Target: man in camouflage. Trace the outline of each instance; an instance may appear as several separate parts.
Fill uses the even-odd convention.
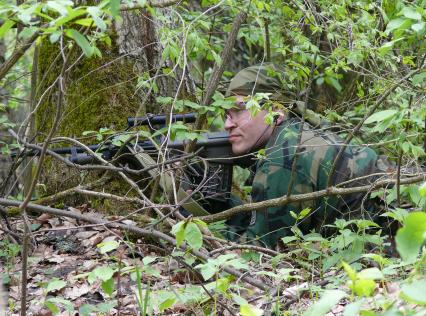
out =
[[[253,66],[240,71],[232,80],[227,91],[226,96],[235,96],[236,107],[229,110],[226,115],[225,128],[229,133],[234,154],[241,155],[252,153],[260,149],[265,148],[265,156],[255,162],[251,197],[253,202],[259,202],[283,196],[290,190],[291,194],[302,194],[326,189],[333,163],[344,141],[337,135],[319,128],[314,129],[308,122],[317,120],[307,118],[304,124],[294,173],[292,173],[293,162],[296,157],[300,129],[302,122],[299,115],[293,114],[287,105],[286,110],[279,110],[278,115],[274,117],[272,124],[265,124],[266,110],[261,110],[253,117],[245,107],[249,98],[257,93],[269,93],[269,100],[279,104],[285,102],[285,95],[281,93],[282,85],[280,81],[282,73],[274,66],[270,64],[266,66]],[[288,204],[284,206],[272,207],[252,213],[251,218],[245,214],[232,218],[227,222],[234,232],[248,241],[256,240],[267,246],[274,246],[280,238],[292,234],[290,229],[297,222],[290,212],[297,214],[308,207],[311,211],[310,215],[302,219],[297,223],[303,234],[313,229],[317,231],[325,224],[332,222],[338,217],[350,218],[353,212],[361,207],[369,207],[367,203],[362,205],[364,194],[353,194],[341,197],[333,196],[319,199]],[[377,172],[379,159],[377,154],[370,148],[350,145],[345,150],[338,161],[335,170],[331,176],[331,183],[334,185]],[[374,179],[367,177],[360,181],[351,182],[348,186],[363,185]]]

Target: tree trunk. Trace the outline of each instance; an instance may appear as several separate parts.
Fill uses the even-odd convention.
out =
[[[115,25],[110,35],[112,42],[110,47],[97,45],[103,54],[102,58],[79,58],[82,50],[75,48],[68,63],[73,67],[66,73],[64,103],[64,107],[58,131],[59,135],[77,138],[81,137],[84,131],[97,131],[101,128],[106,127],[115,131],[122,131],[126,126],[128,116],[142,115],[148,112],[155,113],[160,112],[155,103],[155,97],[159,95],[166,96],[174,96],[177,92],[181,95],[194,95],[193,89],[194,85],[186,73],[182,87],[178,92],[179,74],[174,79],[164,76],[161,67],[171,67],[168,61],[163,62],[161,58],[162,49],[157,36],[157,31],[155,27],[159,22],[144,9],[139,12],[123,12],[121,23]],[[40,46],[38,69],[39,72],[36,99],[40,104],[37,110],[35,135],[40,142],[51,127],[57,102],[56,98],[58,94],[57,85],[52,89],[48,90],[57,77],[62,66],[61,57],[58,45],[52,45],[46,39]],[[49,161],[39,182],[44,184],[41,188],[46,191],[40,193],[49,195],[66,189],[82,182],[82,177],[79,172],[70,170],[57,162]],[[158,90],[153,90],[144,86],[138,88],[138,78],[156,77],[155,82]],[[166,14],[167,9],[160,9]],[[89,142],[96,143],[92,138]]]

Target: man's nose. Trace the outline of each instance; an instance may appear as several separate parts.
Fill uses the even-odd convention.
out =
[[[227,115],[226,118],[224,125],[225,130],[229,130],[236,127],[236,125],[229,115]]]

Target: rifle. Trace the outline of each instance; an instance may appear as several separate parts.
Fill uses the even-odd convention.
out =
[[[227,132],[202,133],[196,145],[196,156],[205,159],[204,165],[199,161],[188,163],[184,170],[184,181],[181,181],[178,196],[178,200],[188,200],[181,206],[194,215],[209,215],[202,205],[226,203],[229,198],[232,184],[232,170],[236,160],[233,156]],[[165,191],[171,191],[171,179],[159,170],[154,158],[158,156],[158,144],[166,143],[166,139],[160,136],[155,139],[145,139],[134,142],[125,143],[120,146],[114,143],[114,137],[121,134],[116,134],[103,143],[86,146],[107,161],[115,161],[119,164],[133,167],[129,170],[149,169],[148,173],[154,178],[158,176],[161,178],[160,184]],[[50,151],[60,155],[66,155],[69,162],[80,165],[95,164],[100,160],[80,147],[51,148]],[[156,127],[165,127],[167,119],[167,115],[149,115],[142,117],[128,117],[126,131],[136,126],[148,126],[152,130]],[[185,154],[183,150],[187,142],[183,140],[167,141],[168,155],[172,158],[179,158]],[[186,123],[194,123],[197,115],[189,112],[189,114],[175,114],[168,118],[173,122],[182,121]],[[191,184],[200,184],[201,205],[187,195],[187,191],[192,189]],[[28,156],[36,156],[41,152],[37,150],[31,150],[23,153]],[[11,157],[16,156],[19,152],[13,152]]]

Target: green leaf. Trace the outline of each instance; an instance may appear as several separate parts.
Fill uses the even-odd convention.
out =
[[[185,232],[185,239],[190,247],[196,250],[198,250],[202,247],[203,241],[202,234],[199,228],[196,223],[190,222],[186,225]]]
[[[62,33],[59,31],[54,31],[56,32],[52,32],[49,36],[49,39],[51,43],[54,43],[58,41]]]
[[[227,294],[226,293],[229,288],[230,284],[230,279],[228,278],[221,278],[216,280],[215,285],[216,289],[223,294]]]
[[[324,315],[329,312],[332,308],[334,306],[343,298],[346,296],[346,293],[342,291],[338,290],[327,290],[329,291],[325,291],[320,300],[318,301],[312,306],[304,313],[303,312],[303,316],[319,316]]]
[[[407,284],[403,284],[401,287],[401,297],[409,302],[421,305],[426,306],[426,297],[425,293],[426,285],[426,280],[416,280],[411,283]]]
[[[74,23],[84,26],[89,27],[93,26],[94,21],[93,20],[92,18],[82,18],[84,19],[79,19],[74,22]]]
[[[402,37],[395,40],[388,42],[387,42],[380,47],[378,49],[379,54],[382,56],[383,56],[390,51],[391,51],[395,43],[396,43],[404,39],[404,37]]]
[[[216,53],[216,52],[212,50],[211,52],[215,61],[215,62],[217,65],[221,65],[222,64],[222,60],[219,54]]]
[[[74,308],[72,302],[68,300],[61,297],[52,297],[47,300],[47,301],[52,303],[56,305],[56,306],[59,304],[63,306],[68,313],[69,314],[74,311]]]
[[[377,268],[368,268],[366,269],[361,270],[363,271],[358,272],[358,278],[361,279],[380,280],[384,279],[384,276],[382,272]]]
[[[201,264],[196,266],[196,268],[200,268],[200,272],[203,277],[204,280],[206,281],[213,277],[219,270],[219,268],[214,264],[210,262],[205,263],[207,264]]]
[[[56,315],[60,313],[60,309],[52,302],[48,300],[44,302],[44,304],[52,313],[52,314]]]
[[[185,226],[186,222],[182,221],[177,223],[172,227],[171,233],[172,232],[176,237],[176,243],[178,247],[181,246],[185,238]]]
[[[375,122],[380,122],[391,118],[397,114],[398,112],[398,110],[386,110],[382,111],[375,113],[366,119],[365,124],[369,124]]]
[[[421,197],[425,197],[426,195],[426,182],[424,182],[418,189],[419,193]]]
[[[413,76],[412,79],[412,84],[418,86],[420,86],[426,78],[426,71],[424,71],[418,74]]]
[[[107,280],[103,281],[102,280],[101,287],[106,294],[111,297],[113,293],[114,289],[114,279],[112,277]]]
[[[416,23],[411,26],[412,30],[413,30],[418,33],[420,33],[425,29],[426,23],[424,22],[419,22],[421,23]]]
[[[84,316],[91,316],[89,315],[93,312],[99,311],[98,310],[95,306],[88,304],[83,304],[79,309],[79,315]]]
[[[399,253],[404,261],[409,261],[413,260],[417,257],[422,246],[425,240],[426,230],[426,213],[422,212],[414,212],[409,214],[406,218],[404,223],[404,227],[399,229],[396,235],[396,241],[397,249]]]
[[[174,305],[177,300],[175,295],[173,292],[165,291],[159,291],[158,293],[157,300],[158,298],[160,312],[162,312],[168,308],[169,308]]]
[[[310,214],[311,210],[310,208],[305,208],[299,213],[298,218],[298,220],[300,220],[306,217],[306,216]]]
[[[114,273],[115,273],[115,270],[108,266],[101,266],[103,267],[99,267],[92,271],[93,274],[99,279],[103,281],[107,281],[112,278]]]
[[[15,22],[11,20],[6,20],[0,28],[0,38],[4,37],[4,36],[7,32],[7,31],[11,29],[11,27],[15,25]]]
[[[243,316],[259,316],[263,315],[263,311],[259,309],[254,306],[247,304],[240,306],[240,315]]]
[[[296,236],[285,236],[287,237],[283,237],[282,240],[284,244],[285,244],[289,243],[293,241],[297,241],[299,238]]]
[[[120,244],[120,243],[115,240],[113,240],[104,242],[98,244],[97,247],[98,248],[100,249],[100,253],[103,254],[107,253],[108,252],[112,251],[118,248]]]
[[[388,34],[398,29],[406,29],[409,25],[406,24],[411,24],[410,20],[409,20],[402,18],[398,18],[393,20],[391,20],[388,24],[385,33]]]
[[[349,284],[349,286],[357,296],[364,296],[369,297],[373,294],[376,287],[376,283],[372,280],[368,279],[359,279]]]
[[[119,17],[120,9],[120,0],[109,0],[109,7],[112,15],[115,19],[118,15]]]
[[[58,12],[59,13],[64,16],[67,15],[68,11],[66,7],[67,3],[65,3],[61,1],[48,1],[46,6],[53,10]]]
[[[61,289],[65,287],[67,283],[64,281],[57,278],[55,278],[49,282],[46,287],[46,292],[53,292]]]
[[[354,281],[357,279],[357,275],[356,271],[352,269],[352,267],[348,264],[346,262],[342,261],[342,265],[345,271],[348,275],[351,280]]]
[[[193,219],[192,221],[198,225],[200,227],[204,228],[208,228],[207,222],[206,224],[204,221],[197,219]]]
[[[360,299],[360,300],[354,302],[350,304],[346,305],[343,315],[344,316],[358,316],[363,303],[364,303],[364,299]]]
[[[86,37],[76,30],[72,29],[65,29],[65,34],[69,37],[75,40],[82,50],[87,57],[91,57],[94,53],[94,49],[90,44],[86,38]]]
[[[325,82],[333,87],[339,92],[343,91],[342,90],[342,87],[337,79],[333,77],[327,76],[323,79],[325,79]]]
[[[171,105],[173,101],[173,98],[171,97],[165,97],[160,96],[156,97],[156,102],[157,102],[163,105]]]
[[[420,20],[422,19],[422,15],[418,12],[417,11],[415,8],[411,7],[404,7],[400,14],[406,17],[407,18],[415,20]]]
[[[100,17],[102,13],[100,9],[97,7],[91,6],[87,8],[87,11],[93,19],[94,23],[95,21],[96,26],[98,26],[100,30],[104,32],[106,30],[107,26],[106,24],[101,17]]]
[[[142,261],[144,265],[150,265],[148,264],[152,263],[157,260],[157,257],[151,256],[148,256],[144,257]]]
[[[112,301],[114,302],[106,302],[100,303],[96,305],[97,310],[98,310],[106,315],[106,314],[110,314],[112,307],[113,309],[116,305],[116,302]]]

